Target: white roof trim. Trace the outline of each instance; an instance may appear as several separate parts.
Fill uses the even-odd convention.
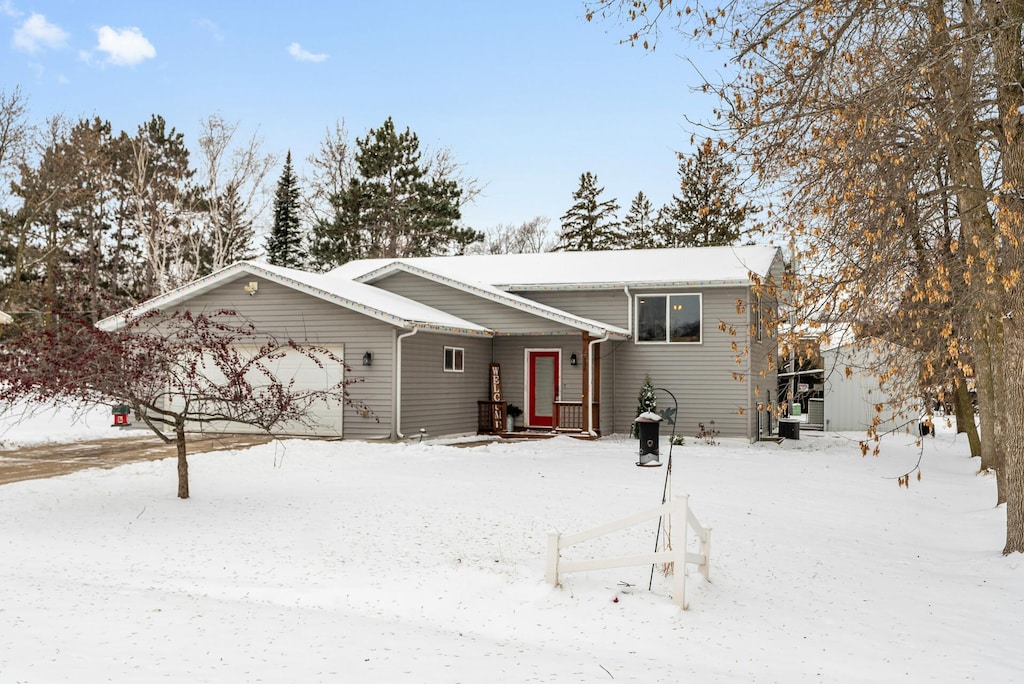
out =
[[[240,274],[254,275],[398,327],[476,336],[492,337],[494,332],[484,327],[406,298],[374,288],[374,296],[386,295],[426,314],[437,314],[433,319],[395,315],[376,306],[357,301],[299,279],[306,275],[315,280],[318,275],[292,269],[288,269],[250,262],[239,262],[142,303],[137,306],[99,321],[96,326],[105,330],[116,330],[133,318],[154,310],[174,305],[214,288]]]
[[[576,316],[563,311],[505,291],[491,285],[467,282],[401,261],[397,260],[357,277],[354,281],[368,284],[400,271],[415,275],[506,306],[549,320],[565,324],[570,327],[603,336],[607,334],[614,338],[627,339],[630,335],[628,330],[592,319]]]

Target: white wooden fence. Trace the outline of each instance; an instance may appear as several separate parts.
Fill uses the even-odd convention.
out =
[[[688,606],[685,597],[685,571],[686,563],[696,564],[705,579],[709,579],[710,539],[711,528],[702,526],[688,506],[688,496],[680,496],[656,508],[578,533],[566,535],[556,532],[549,533],[546,581],[555,586],[560,586],[559,575],[563,573],[607,569],[662,563],[674,563],[672,587],[673,601],[685,610]],[[570,561],[561,559],[561,549],[654,519],[670,515],[672,523],[669,529],[683,529],[681,537],[676,540],[675,549],[635,555]],[[690,528],[694,531],[699,541],[699,551],[695,553],[687,552],[687,544]]]

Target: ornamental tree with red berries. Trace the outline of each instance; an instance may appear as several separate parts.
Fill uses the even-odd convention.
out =
[[[313,409],[326,403],[340,411],[345,404],[373,413],[367,407],[352,400],[346,388],[353,382],[342,359],[325,347],[279,339],[260,331],[235,311],[223,310],[212,313],[168,312],[154,311],[118,320],[115,329],[100,329],[86,322],[63,317],[47,329],[22,331],[0,345],[0,402],[67,403],[81,405],[125,405],[161,439],[177,446],[178,497],[189,498],[186,434],[212,424],[224,424],[225,432],[245,425],[269,432],[314,425]],[[345,369],[342,380],[324,389],[298,388],[292,379],[284,381],[275,375],[276,363],[287,353],[298,353],[321,368],[336,364]]]

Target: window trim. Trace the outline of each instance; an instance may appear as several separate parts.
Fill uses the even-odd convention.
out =
[[[449,372],[460,373],[464,372],[465,360],[465,347],[443,346],[443,372]],[[448,359],[450,350],[452,353],[452,367],[449,368]]]
[[[634,344],[643,345],[660,345],[664,344],[679,345],[702,345],[704,340],[703,313],[703,292],[651,292],[642,294],[636,294],[634,300]],[[669,324],[671,317],[671,308],[672,297],[691,296],[697,298],[698,304],[699,339],[695,341],[685,341],[673,342],[670,338],[671,331]],[[665,340],[639,340],[640,316],[640,302],[645,297],[665,297],[664,319],[665,323]]]

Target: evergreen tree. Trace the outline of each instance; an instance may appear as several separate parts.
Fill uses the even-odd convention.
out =
[[[651,377],[646,374],[637,399],[636,418],[646,412],[657,412],[657,400],[654,386]],[[631,426],[631,436],[637,436],[637,429],[635,421]]]
[[[740,238],[742,225],[748,213],[755,210],[751,204],[741,201],[738,195],[735,167],[726,160],[721,153],[709,144],[705,144],[692,156],[681,156],[678,169],[680,181],[680,194],[673,197],[663,213],[665,221],[660,227],[665,245],[671,247],[694,247],[735,244]]]
[[[650,199],[641,191],[633,199],[629,210],[623,222],[623,241],[625,246],[630,249],[648,249],[663,246],[661,240],[662,236],[658,233],[658,217],[654,212]]]
[[[597,187],[597,177],[588,171],[580,175],[580,186],[573,194],[574,204],[561,218],[561,229],[555,251],[588,251],[610,249],[622,246],[622,238],[618,231],[617,211],[620,208],[615,199],[601,201],[600,196],[605,189]]]
[[[274,223],[266,244],[269,264],[292,268],[303,268],[306,260],[303,237],[300,230],[299,211],[299,191],[292,164],[290,151],[288,151],[282,173],[277,185],[274,203]]]
[[[483,238],[483,234],[460,224],[463,189],[447,168],[423,160],[418,136],[407,128],[399,134],[390,116],[380,128],[370,130],[365,138],[356,139],[355,172],[332,201],[336,213],[314,226],[313,254],[319,265],[325,268],[359,258],[388,257],[415,257],[464,252],[466,246]]]

